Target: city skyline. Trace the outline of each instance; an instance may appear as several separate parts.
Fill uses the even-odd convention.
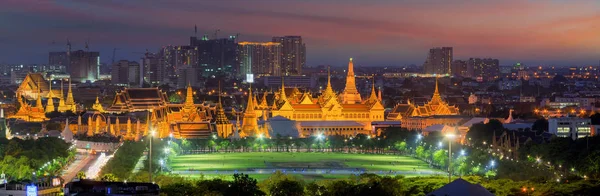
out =
[[[597,34],[600,21],[600,2],[588,1],[551,1],[476,2],[456,1],[452,4],[440,5],[436,1],[412,2],[378,2],[346,1],[342,3],[331,1],[296,1],[276,2],[272,1],[188,2],[178,1],[149,6],[138,1],[118,2],[71,1],[41,2],[7,1],[1,9],[0,23],[12,28],[0,30],[0,63],[34,63],[43,64],[48,62],[48,52],[65,50],[67,38],[71,40],[74,50],[83,49],[86,41],[90,40],[90,51],[100,51],[102,63],[108,63],[112,57],[113,48],[118,48],[116,60],[122,59],[139,61],[146,48],[155,53],[163,45],[184,45],[194,33],[194,25],[198,26],[198,37],[206,33],[212,38],[215,30],[220,29],[218,38],[240,33],[240,41],[270,41],[273,36],[301,35],[307,46],[307,67],[326,64],[343,67],[349,57],[355,57],[358,66],[396,66],[413,64],[422,65],[430,48],[447,46],[454,48],[454,59],[467,60],[472,57],[499,59],[502,66],[520,62],[533,66],[542,65],[571,66],[598,65],[600,38]]]

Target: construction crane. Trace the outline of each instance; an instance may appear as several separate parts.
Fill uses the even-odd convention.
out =
[[[119,48],[115,48],[113,49],[112,60],[112,64],[116,63],[115,62],[116,55],[116,51],[120,49]]]

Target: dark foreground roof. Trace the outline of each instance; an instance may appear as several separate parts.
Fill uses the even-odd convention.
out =
[[[479,184],[472,184],[460,178],[455,180],[426,195],[429,196],[495,196],[491,193]]]

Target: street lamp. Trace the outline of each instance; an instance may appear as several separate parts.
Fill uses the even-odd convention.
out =
[[[448,172],[449,176],[448,181],[450,184],[451,180],[451,175],[452,177],[451,168],[451,159],[452,161],[451,148],[452,141],[456,136],[456,135],[452,133],[448,133],[450,134],[446,134],[445,137],[448,138],[449,145],[448,154],[449,163],[448,164]],[[440,143],[440,148],[441,146],[441,141]]]
[[[164,160],[162,159],[159,160],[161,167],[161,172],[162,174],[164,164]]]
[[[149,145],[149,182],[152,182],[152,141],[154,136],[156,132],[155,130],[151,130],[150,132]]]

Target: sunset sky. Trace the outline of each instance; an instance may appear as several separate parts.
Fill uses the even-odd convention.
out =
[[[272,36],[301,35],[307,46],[307,65],[312,66],[326,64],[341,66],[346,64],[348,57],[353,57],[359,66],[370,66],[422,64],[430,47],[453,46],[455,59],[465,59],[471,57],[490,57],[500,59],[500,65],[510,65],[518,61],[531,65],[561,65],[565,66],[598,65],[600,60],[600,1],[552,0],[536,1],[484,0],[480,1],[420,0],[411,1],[383,0],[301,0],[277,0],[263,1],[259,0],[233,1],[224,0],[186,1],[146,1],[142,0],[114,1],[81,0],[74,1],[0,0],[0,63],[47,63],[49,51],[63,51],[68,37],[72,42],[74,49],[83,49],[85,40],[89,38],[91,50],[100,51],[103,64],[111,61],[113,48],[118,48],[116,59],[138,60],[144,50],[156,51],[162,45],[186,45],[194,32],[194,25],[198,26],[198,35],[207,34],[212,35],[216,29],[220,29],[219,37],[240,33],[240,41],[270,41]]]

